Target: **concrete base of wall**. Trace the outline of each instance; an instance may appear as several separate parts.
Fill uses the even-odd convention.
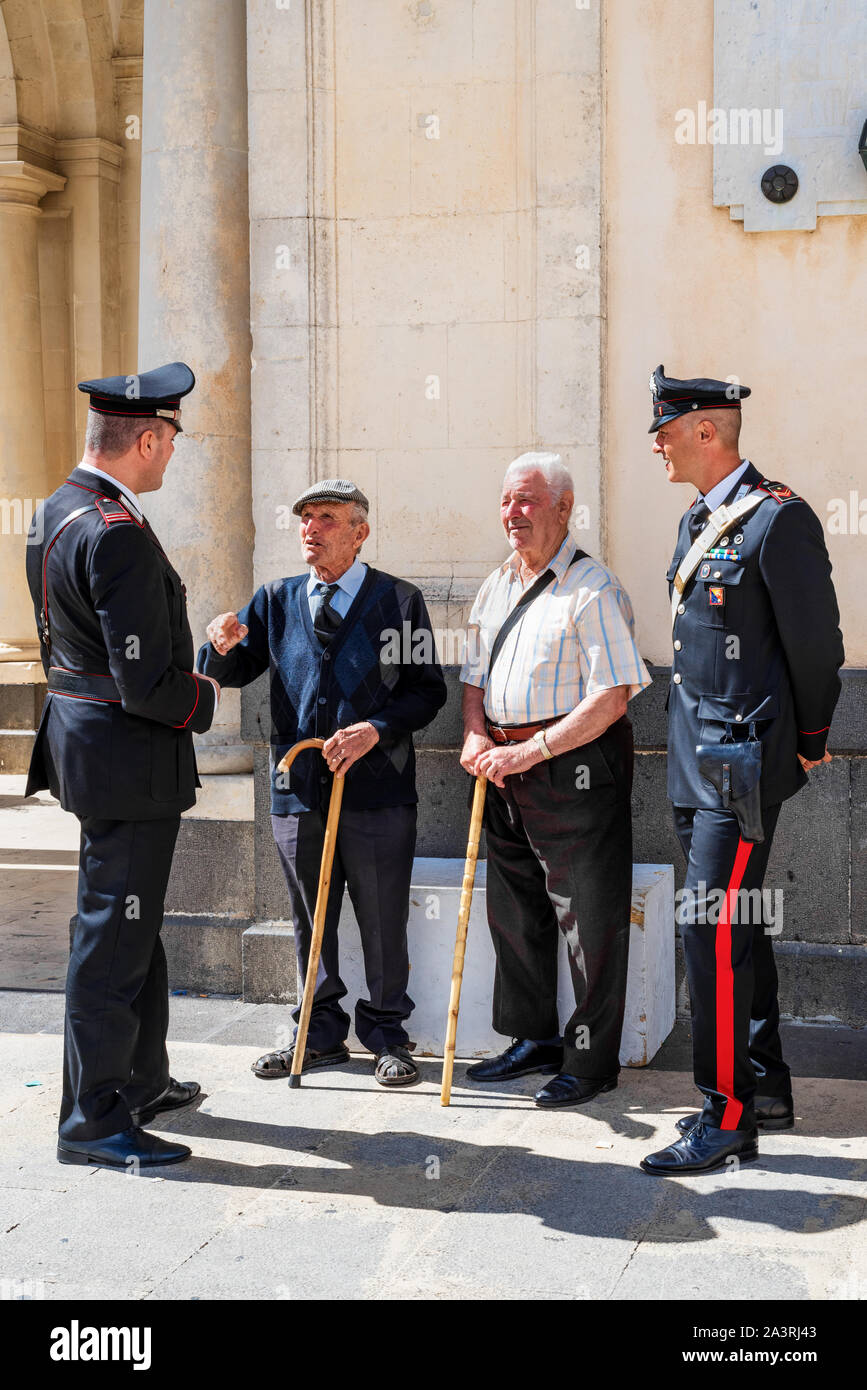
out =
[[[674,880],[671,865],[636,865],[634,869],[628,988],[621,1054],[622,1065],[642,1066],[651,1060],[670,1032],[675,1020],[674,930]],[[410,994],[416,1004],[409,1029],[420,1054],[442,1056],[463,868],[463,860],[429,858],[415,860],[410,898],[408,933],[411,963]],[[295,1003],[299,996],[293,931],[287,923],[256,923],[241,928],[241,924],[203,924],[201,939],[205,955],[200,976],[231,978],[238,961],[238,944],[244,1002]],[[478,865],[463,974],[458,1040],[461,1056],[489,1056],[503,1049],[503,1038],[491,1028],[491,999],[494,974],[494,957],[485,911],[486,864]],[[346,893],[340,919],[341,975],[347,987],[346,1007],[351,1011],[355,1000],[367,995],[360,937],[351,904]],[[195,943],[196,933],[184,930],[184,919],[174,917],[167,923],[172,942],[170,960],[173,987],[185,987],[192,968],[187,953]],[[561,940],[558,1006],[563,1023],[575,1008],[565,944]],[[351,1031],[349,1047],[362,1046]]]
[[[242,995],[252,1002],[292,1002],[296,996],[292,927],[286,920],[287,898],[270,825],[266,742],[270,723],[266,676],[242,692],[242,730],[254,749],[255,771],[253,777],[205,777],[196,809],[184,816],[168,892],[165,934],[173,987]],[[766,877],[765,888],[781,895],[780,936],[775,940],[783,1015],[799,1019],[839,1019],[854,1027],[864,1027],[867,972],[867,671],[843,672],[843,692],[831,730],[832,763],[815,771],[807,787],[782,808]],[[446,670],[450,698],[434,722],[418,738],[419,856],[461,860],[467,840],[469,780],[457,761],[460,722],[457,671]],[[655,683],[630,706],[637,751],[633,803],[635,860],[673,865],[675,889],[683,883],[684,866],[666,795],[665,712],[666,670],[654,667]],[[10,728],[9,755],[19,758],[38,721],[45,685],[4,683],[0,671],[0,728]],[[689,1017],[678,949],[678,1012]]]
[[[0,663],[0,775],[27,773],[46,690],[45,682],[32,680],[33,663]]]

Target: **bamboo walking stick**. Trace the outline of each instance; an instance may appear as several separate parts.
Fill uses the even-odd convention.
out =
[[[309,956],[304,987],[301,1011],[297,1028],[289,1084],[290,1088],[299,1088],[308,1031],[316,986],[324,929],[344,784],[344,775],[335,772],[328,809]],[[286,754],[278,766],[278,771],[287,773],[298,753],[309,748],[323,748],[324,739],[311,738],[297,742]]]
[[[456,1044],[456,1036],[469,917],[471,908],[487,784],[485,776],[477,776],[475,783],[467,849],[460,901],[454,954],[441,1090],[441,1106],[446,1107],[450,1104],[451,1086]]]

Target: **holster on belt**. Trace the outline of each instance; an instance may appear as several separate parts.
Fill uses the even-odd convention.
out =
[[[699,773],[719,792],[722,808],[733,811],[738,821],[741,837],[745,842],[762,843],[764,839],[761,811],[760,784],[762,760],[762,746],[756,735],[755,724],[751,723],[748,741],[734,741],[731,725],[726,724],[726,740],[719,744],[700,744],[696,746]]]

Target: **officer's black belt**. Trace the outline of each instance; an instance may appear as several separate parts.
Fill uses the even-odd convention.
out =
[[[121,702],[120,693],[112,675],[87,672],[75,672],[53,666],[49,669],[47,684],[49,693],[84,699]]]

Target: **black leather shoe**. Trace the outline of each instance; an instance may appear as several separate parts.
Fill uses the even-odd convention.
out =
[[[157,1114],[182,1109],[192,1104],[200,1094],[201,1088],[198,1082],[179,1083],[170,1077],[169,1084],[161,1094],[148,1104],[130,1112],[133,1125],[139,1127],[149,1124]]]
[[[618,1082],[617,1075],[606,1078],[580,1078],[568,1073],[560,1073],[535,1094],[535,1105],[544,1108],[552,1108],[570,1106],[584,1103],[598,1094],[616,1089]]]
[[[792,1098],[783,1099],[770,1097],[756,1097],[754,1103],[756,1128],[768,1131],[780,1131],[793,1128],[795,1121]],[[702,1112],[697,1112],[683,1117],[675,1123],[681,1134],[686,1134],[701,1120]]]
[[[187,1146],[164,1140],[137,1127],[133,1126],[121,1132],[95,1140],[76,1141],[60,1139],[57,1146],[57,1159],[61,1164],[98,1165],[125,1168],[154,1166],[180,1162],[190,1157],[191,1151]]]
[[[741,1163],[758,1158],[757,1130],[734,1131],[717,1129],[700,1122],[681,1138],[666,1148],[650,1155],[641,1162],[640,1167],[649,1174],[663,1176],[678,1176],[682,1174],[707,1172],[723,1166],[729,1157],[736,1156]]]
[[[563,1057],[562,1045],[539,1044],[531,1040],[516,1039],[503,1053],[494,1058],[470,1065],[466,1072],[467,1077],[479,1081],[505,1081],[536,1072],[547,1074],[557,1073],[562,1065]]]

